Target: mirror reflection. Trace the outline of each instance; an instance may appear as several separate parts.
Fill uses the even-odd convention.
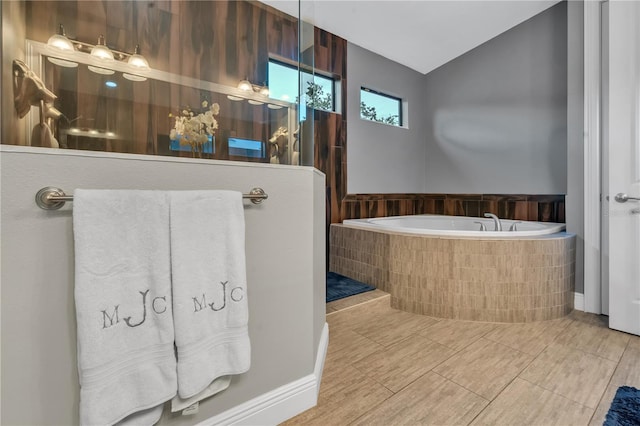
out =
[[[49,46],[41,46],[41,52],[32,62],[33,70],[41,69],[44,84],[56,97],[51,106],[60,113],[55,117],[46,117],[46,123],[61,149],[73,149],[112,152],[290,164],[298,164],[295,104],[271,99],[259,91],[246,93],[237,88],[225,87],[208,82],[177,78],[173,75],[156,70],[138,75],[93,66],[93,58],[84,59],[88,54],[78,52],[53,55]],[[33,107],[27,125],[32,128],[38,124],[37,110]],[[49,146],[32,137],[31,144],[37,146]]]

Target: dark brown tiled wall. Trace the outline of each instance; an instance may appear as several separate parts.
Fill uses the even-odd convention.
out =
[[[485,194],[348,194],[342,199],[341,208],[341,220],[350,219],[420,214],[438,214],[477,217],[482,217],[485,212],[493,213],[502,218],[508,219],[565,223],[565,195],[507,195]]]

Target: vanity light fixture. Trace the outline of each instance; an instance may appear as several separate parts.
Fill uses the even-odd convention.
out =
[[[147,60],[140,53],[140,46],[136,45],[134,52],[127,61],[127,63],[137,70],[144,71],[148,71],[150,68]],[[141,76],[127,73],[123,73],[123,77],[131,81],[145,81],[147,78]]]
[[[252,84],[246,77],[238,83],[237,88],[240,90],[247,92],[252,92],[268,98],[269,90],[265,83],[263,86]],[[252,105],[263,105],[264,102],[254,99],[248,99],[247,102]],[[242,98],[230,95],[226,96],[231,100],[242,100]]]
[[[128,64],[140,70],[149,70],[150,68],[147,60],[140,53],[140,46],[136,45],[134,52],[128,59]]]
[[[104,65],[99,65],[94,61],[94,65],[87,65],[92,72],[105,75],[111,75],[116,72],[109,68],[109,64],[115,60],[125,62],[130,66],[131,73],[123,72],[123,76],[132,81],[144,81],[148,78],[138,75],[151,69],[148,62],[145,57],[140,54],[140,48],[137,44],[133,54],[110,49],[106,44],[104,35],[100,35],[96,45],[91,44],[67,38],[62,24],[60,24],[58,33],[50,37],[47,43],[53,50],[65,52],[71,52],[76,51],[89,54]],[[78,63],[53,57],[48,57],[48,60],[53,63],[65,67],[77,67]]]
[[[262,86],[253,84],[246,77],[238,83],[237,88],[243,91],[260,93],[260,95],[267,96],[269,95],[269,90],[265,82]]]
[[[66,36],[63,25],[60,23],[58,33],[53,35],[48,39],[47,44],[52,47],[65,51],[73,51],[74,47],[72,43]]]
[[[148,78],[137,75],[127,73],[123,73],[123,77],[131,81],[138,82],[146,81],[147,79]]]
[[[108,62],[114,61],[114,55],[112,51],[106,45],[104,36],[100,35],[98,39],[98,44],[94,46],[91,50],[90,55],[103,61]],[[89,65],[88,69],[96,73],[104,75],[111,75],[115,73],[115,71],[108,69]]]
[[[104,35],[100,35],[98,38],[98,44],[93,47],[90,52],[91,56],[93,56],[103,60],[110,61],[114,60],[114,55],[112,51],[106,46],[105,41]]]
[[[253,85],[245,78],[238,83],[238,89],[245,91],[252,91],[253,89]]]
[[[63,51],[73,51],[74,49],[73,43],[66,36],[64,28],[60,23],[58,33],[51,36],[47,41],[47,45],[55,49]],[[47,59],[52,63],[63,67],[72,68],[79,66],[76,62],[69,61],[57,58],[49,57]]]

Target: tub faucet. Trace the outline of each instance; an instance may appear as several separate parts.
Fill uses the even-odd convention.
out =
[[[499,218],[494,214],[490,213],[484,213],[484,217],[488,218],[492,218],[494,222],[494,231],[502,231],[502,225]]]
[[[473,222],[480,225],[480,229],[478,230],[482,231],[486,231],[486,227],[484,223],[479,221],[475,221]]]

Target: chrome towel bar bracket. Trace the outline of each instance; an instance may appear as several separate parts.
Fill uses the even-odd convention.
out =
[[[41,208],[47,210],[56,210],[61,208],[68,201],[73,201],[73,195],[67,195],[62,189],[54,187],[44,187],[37,192],[35,199],[36,204]],[[262,188],[253,188],[248,194],[242,194],[242,199],[249,199],[254,204],[260,204],[269,197]]]

